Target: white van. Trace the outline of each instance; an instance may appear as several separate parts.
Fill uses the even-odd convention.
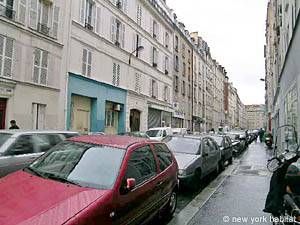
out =
[[[157,127],[155,128],[150,128],[147,132],[146,130],[146,134],[151,138],[149,139],[160,141],[167,136],[172,135],[173,133],[171,128],[169,127]]]

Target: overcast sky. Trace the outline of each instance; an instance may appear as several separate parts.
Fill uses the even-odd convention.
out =
[[[203,37],[208,43],[210,47],[212,55],[218,62],[226,68],[230,80],[238,90],[239,96],[244,104],[264,104],[264,82],[258,80],[265,77],[264,63],[265,26],[267,6],[267,0],[174,0],[167,0],[167,3],[170,8],[174,9],[179,21],[183,22],[189,31],[199,31],[199,35]]]

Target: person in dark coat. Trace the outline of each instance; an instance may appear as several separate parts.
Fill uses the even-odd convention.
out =
[[[17,125],[15,120],[11,120],[10,122],[10,126],[11,125],[9,129],[19,129],[19,127]]]

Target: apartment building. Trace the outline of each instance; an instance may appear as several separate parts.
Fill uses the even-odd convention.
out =
[[[193,68],[193,45],[190,39],[189,33],[186,29],[184,24],[175,20],[174,23],[174,68],[173,77],[174,81],[173,98],[174,113],[172,118],[173,122],[172,127],[184,127],[192,130],[192,100]]]
[[[247,105],[245,106],[247,118],[247,128],[251,130],[256,129],[264,128],[265,126],[265,105]]]
[[[61,67],[63,63],[63,34],[65,17],[66,1],[52,0],[18,0],[1,0],[0,3],[0,129],[9,128],[9,121],[13,119],[17,121],[18,125],[21,129],[64,129],[64,105],[62,93],[65,88]]]
[[[122,0],[118,1],[114,0],[109,1],[101,0],[92,1],[87,0],[72,1],[70,6],[72,18],[70,23],[69,52],[69,61],[66,72],[68,73],[67,114],[67,128],[83,132],[98,131],[114,134],[126,131],[137,131],[159,126],[171,126],[172,104],[172,86],[173,82],[171,71],[173,47],[172,39],[173,35],[173,24],[167,13],[167,7],[164,1],[152,1],[134,0],[130,1]]]
[[[266,26],[266,44],[265,49],[266,75],[265,79],[266,83],[266,106],[268,114],[268,129],[274,133],[279,125],[288,124],[294,125],[299,134],[298,115],[300,111],[298,101],[299,103],[299,64],[296,62],[299,57],[300,36],[299,29],[300,25],[299,20],[299,11],[300,5],[299,1],[285,0],[270,0],[268,4]]]

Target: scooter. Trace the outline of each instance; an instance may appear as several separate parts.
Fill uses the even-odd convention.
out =
[[[274,225],[291,225],[300,224],[300,155],[296,132],[294,127],[289,125],[285,125],[278,128],[274,147],[275,157],[268,161],[267,167],[269,171],[273,173],[270,184],[270,189],[266,200],[264,212],[270,213],[272,216],[270,217]],[[280,152],[279,147],[278,140],[279,138],[284,150]],[[283,133],[285,138],[282,143],[281,139]]]
[[[272,143],[273,145],[272,138],[270,137],[266,137],[265,139],[265,143],[268,148],[268,149],[272,149]]]

